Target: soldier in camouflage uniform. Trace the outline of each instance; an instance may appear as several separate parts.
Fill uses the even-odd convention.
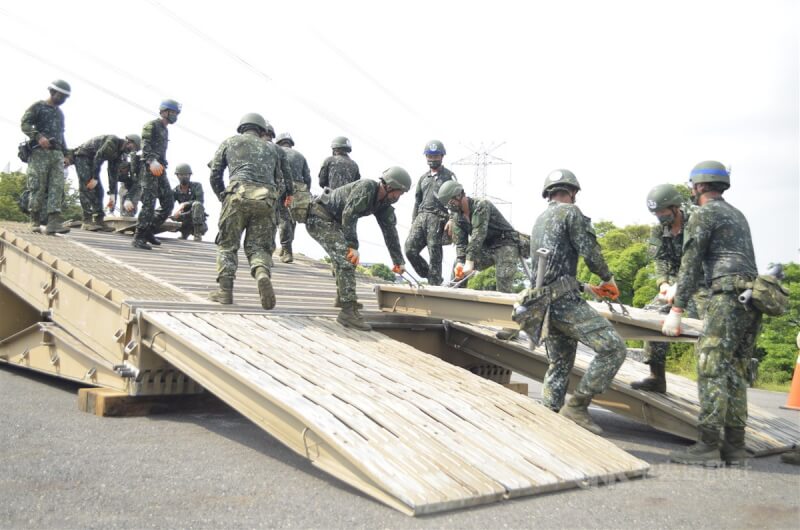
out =
[[[208,230],[206,223],[207,214],[204,209],[204,191],[201,183],[191,181],[192,170],[188,164],[179,164],[176,168],[175,173],[179,183],[173,190],[175,201],[179,204],[170,218],[181,223],[179,230],[181,234],[180,238],[185,240],[192,234],[194,241],[202,241],[202,237]]]
[[[536,220],[531,234],[531,256],[539,248],[549,249],[542,285],[549,293],[549,308],[548,335],[544,338],[549,364],[543,385],[543,404],[567,417],[593,433],[599,434],[603,431],[592,419],[587,410],[594,395],[605,392],[625,359],[627,350],[623,340],[608,321],[593,309],[580,295],[581,287],[576,279],[578,258],[582,256],[588,268],[602,279],[602,283],[597,287],[587,285],[584,290],[596,296],[618,298],[619,292],[599,247],[591,222],[574,203],[580,186],[574,174],[564,169],[551,172],[545,180],[542,196],[549,201],[547,208]],[[596,354],[567,404],[563,406],[578,341],[593,349]],[[534,276],[539,272],[534,266]]]
[[[119,181],[119,188],[118,195],[124,201],[127,196],[133,209],[129,210],[123,205],[119,210],[122,217],[135,217],[138,211],[138,206],[141,196],[141,186],[137,186],[142,166],[141,155],[138,153],[131,153],[127,158],[120,163],[118,183]]]
[[[372,329],[359,313],[355,284],[355,268],[359,262],[357,227],[358,219],[373,214],[378,222],[394,265],[392,270],[397,274],[405,273],[404,261],[396,227],[396,219],[393,205],[411,186],[411,178],[403,168],[393,167],[385,170],[379,181],[362,180],[348,184],[332,191],[328,189],[311,204],[306,224],[307,232],[323,247],[330,257],[336,278],[337,290],[336,305],[342,308],[336,320],[344,326],[368,331]]]
[[[418,180],[415,197],[411,228],[404,248],[406,256],[414,269],[422,278],[427,278],[430,285],[442,285],[442,269],[444,228],[448,218],[448,211],[436,196],[442,184],[455,178],[454,174],[442,165],[443,156],[447,153],[443,143],[437,140],[432,140],[426,144],[424,152],[430,170]],[[420,251],[427,246],[430,265],[420,255]]]
[[[331,146],[332,150],[332,155],[324,160],[319,173],[319,184],[321,188],[329,188],[333,190],[337,188],[360,179],[360,175],[358,165],[350,158],[349,154],[352,150],[350,140],[345,137],[337,137],[332,140]]]
[[[143,147],[141,170],[139,181],[134,183],[134,188],[128,191],[124,203],[124,208],[130,212],[135,208],[132,200],[140,191],[142,205],[132,245],[137,248],[150,250],[152,245],[161,245],[154,233],[169,216],[174,204],[174,199],[166,170],[168,165],[166,155],[168,144],[168,125],[176,122],[181,111],[181,106],[177,101],[169,99],[161,102],[159,118],[146,123],[142,131]],[[159,202],[159,210],[155,209],[156,198]]]
[[[106,227],[103,223],[104,216],[103,187],[100,178],[100,170],[104,162],[108,163],[107,171],[108,175],[109,197],[106,203],[107,207],[113,209],[117,192],[117,184],[119,179],[120,167],[125,160],[126,155],[137,152],[141,147],[141,138],[135,134],[129,134],[123,140],[114,135],[103,135],[95,137],[81,145],[74,151],[73,158],[78,176],[80,201],[83,212],[82,229],[92,231],[113,231],[112,227]]]
[[[489,200],[483,199],[474,199],[466,196],[462,186],[453,179],[442,184],[437,195],[439,201],[448,206],[453,224],[453,239],[456,245],[457,261],[455,268],[455,277],[458,281],[476,270],[480,270],[494,265],[496,272],[496,291],[508,293],[513,292],[513,283],[520,261],[520,237],[518,233]]]
[[[666,314],[670,308],[665,299],[674,297],[677,277],[681,259],[684,235],[684,228],[690,217],[693,209],[683,204],[683,198],[672,184],[663,184],[652,188],[647,197],[647,206],[651,213],[657,217],[659,224],[652,227],[649,245],[649,252],[654,261],[656,276],[656,283],[659,287],[659,293],[646,308],[655,309]],[[651,375],[643,380],[631,383],[633,389],[666,393],[665,366],[669,343],[665,342],[644,342],[645,361],[650,367]],[[706,288],[701,284],[695,294],[690,300],[686,313],[692,318],[702,318],[708,295]]]
[[[730,185],[729,172],[720,162],[706,161],[696,165],[691,172],[693,201],[701,207],[691,216],[685,230],[683,254],[677,281],[677,291],[672,301],[672,308],[661,330],[666,336],[680,335],[680,322],[703,275],[711,293],[706,312],[703,330],[696,346],[700,408],[699,421],[699,441],[690,447],[669,454],[672,461],[687,464],[705,464],[722,460],[729,464],[744,464],[748,456],[745,447],[745,429],[747,417],[747,367],[753,353],[761,322],[761,313],[753,307],[739,302],[738,297],[758,275],[749,225],[743,214],[724,200],[722,194]],[[721,441],[720,432],[723,427],[725,436]]]
[[[65,191],[65,167],[68,163],[68,150],[64,135],[65,125],[63,112],[59,108],[71,94],[70,84],[62,80],[56,80],[48,86],[50,95],[48,99],[36,102],[26,110],[21,120],[21,131],[29,138],[32,149],[28,162],[27,175],[27,188],[30,192],[29,207],[32,231],[41,233],[41,224],[46,223],[46,233],[50,235],[69,232],[69,228],[62,226],[63,220],[61,214]]]
[[[280,134],[277,138],[277,143],[285,153],[294,189],[300,191],[309,191],[311,186],[311,180],[309,166],[304,156],[294,149],[295,142],[289,132]],[[278,208],[279,235],[281,246],[279,255],[283,263],[291,263],[293,259],[292,243],[294,238],[296,223],[292,218],[288,207],[284,205],[284,201],[279,201]]]
[[[248,260],[251,274],[257,282],[261,304],[264,309],[272,309],[276,302],[271,280],[272,254],[274,250],[275,228],[275,206],[279,196],[285,193],[289,198],[292,193],[291,178],[284,178],[280,166],[280,149],[269,140],[266,120],[258,113],[248,113],[243,116],[237,129],[238,135],[226,139],[217,150],[211,163],[211,187],[222,203],[217,240],[217,274],[218,290],[209,294],[210,300],[224,304],[233,304],[233,286],[238,266],[238,251],[244,231],[244,250]],[[228,186],[224,185],[223,174],[228,167],[230,179]]]

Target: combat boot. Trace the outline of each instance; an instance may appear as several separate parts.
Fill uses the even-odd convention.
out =
[[[276,304],[276,299],[271,281],[270,275],[266,268],[262,266],[256,267],[255,275],[262,307],[266,310],[270,310],[274,308]]]
[[[650,368],[651,376],[639,381],[631,383],[631,388],[638,390],[649,391],[660,393],[666,393],[665,365],[662,363],[656,363],[650,362]]]
[[[792,465],[800,465],[800,448],[796,448],[792,450],[782,454],[781,457],[781,462]]]
[[[745,466],[750,457],[745,447],[745,427],[726,427],[724,429],[724,437],[720,449],[721,456],[727,465],[732,466]]]
[[[143,235],[143,236],[145,240],[146,241],[152,245],[156,246],[160,246],[161,245],[161,241],[157,238],[155,236],[152,229],[146,231]]]
[[[63,225],[63,219],[59,213],[55,213],[53,214],[49,214],[47,223],[46,228],[46,235],[64,234],[70,232],[70,228]]]
[[[216,291],[209,293],[208,298],[210,300],[221,304],[228,305],[233,303],[233,288],[234,278],[222,277],[218,281],[219,286]]]
[[[95,231],[99,230],[99,229],[92,220],[91,215],[84,214],[81,225],[81,229],[88,231]]]
[[[344,327],[349,327],[365,331],[371,331],[372,327],[367,323],[365,321],[358,311],[355,302],[343,302],[341,310],[337,317],[337,321]]]
[[[588,412],[588,407],[593,397],[575,393],[561,410],[559,414],[571,420],[580,426],[596,435],[600,435],[603,431],[601,427],[594,422]]]
[[[38,214],[31,214],[30,228],[33,233],[42,233],[41,223],[40,222]]]
[[[93,215],[93,223],[98,227],[98,231],[107,232],[113,232],[114,228],[110,226],[105,225],[104,219],[104,215]]]
[[[337,292],[335,300],[334,307],[338,308],[342,308],[342,304],[339,297],[338,292]],[[357,310],[363,309],[363,304],[359,302],[355,302],[356,308]]]
[[[504,328],[496,333],[496,338],[501,339],[499,340],[507,341],[515,339],[519,334],[519,329]]]
[[[193,241],[198,242],[202,241],[202,235],[197,233],[193,235]]]
[[[152,246],[143,239],[139,238],[140,237],[135,236],[132,242],[132,246],[136,248],[147,250],[152,250]]]
[[[280,256],[281,262],[286,263],[292,263],[293,261],[293,255],[291,247],[284,247],[281,251]]]
[[[670,461],[681,464],[696,465],[701,465],[709,467],[719,467],[722,463],[720,456],[720,437],[719,430],[715,428],[699,427],[699,441],[693,445],[683,449],[671,452],[669,456]]]

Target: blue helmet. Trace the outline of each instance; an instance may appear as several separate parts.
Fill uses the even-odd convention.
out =
[[[182,105],[176,101],[172,99],[167,99],[162,101],[159,107],[159,111],[167,110],[171,110],[175,112],[180,114]]]
[[[446,155],[446,150],[443,143],[438,140],[432,140],[425,144],[424,155],[437,155],[435,154]]]

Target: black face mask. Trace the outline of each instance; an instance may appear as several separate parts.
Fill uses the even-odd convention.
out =
[[[431,169],[437,169],[441,167],[442,165],[442,161],[440,160],[429,160],[427,163]]]
[[[672,213],[660,216],[656,216],[661,226],[666,228],[670,228],[675,220],[675,215]]]
[[[173,124],[177,122],[177,114],[168,113],[167,118],[168,123]]]
[[[190,180],[190,177],[188,176],[182,176],[178,178],[178,179],[181,185],[185,186],[189,184]]]

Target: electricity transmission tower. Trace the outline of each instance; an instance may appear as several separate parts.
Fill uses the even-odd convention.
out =
[[[491,165],[511,165],[511,163],[492,154],[495,151],[500,147],[506,143],[504,142],[484,146],[483,142],[476,150],[470,146],[466,146],[468,150],[473,153],[454,162],[453,165],[474,166],[474,171],[473,192],[472,196],[475,198],[491,198],[496,205],[511,205],[510,201],[487,195],[487,187],[488,167]]]

